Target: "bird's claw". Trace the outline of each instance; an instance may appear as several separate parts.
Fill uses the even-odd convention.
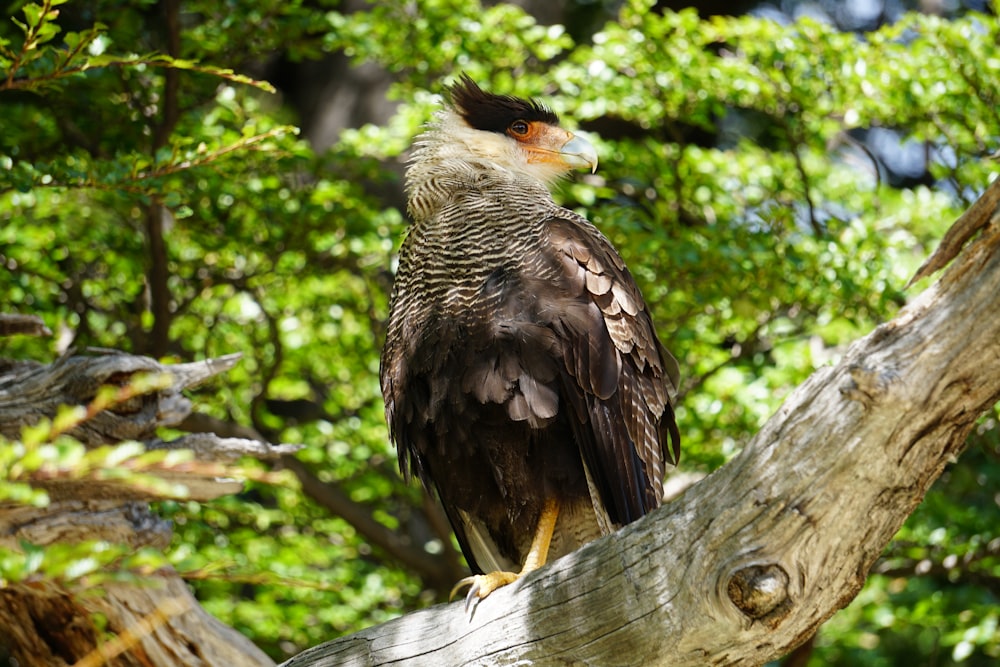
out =
[[[465,608],[466,614],[475,609],[475,604],[484,599],[498,588],[505,586],[517,580],[521,575],[517,573],[502,571],[496,571],[486,574],[474,575],[461,579],[452,589],[449,596],[449,600],[453,599],[458,592],[465,586],[470,587],[465,599]]]
[[[477,575],[466,577],[456,583],[449,593],[449,601],[453,600],[458,592],[465,586],[469,586],[470,588],[466,596],[465,607],[465,611],[468,613],[472,598],[479,592],[479,586],[476,580]]]

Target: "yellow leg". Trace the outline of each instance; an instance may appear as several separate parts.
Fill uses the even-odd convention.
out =
[[[468,609],[473,600],[485,598],[495,590],[510,583],[543,566],[546,562],[551,540],[559,513],[559,502],[553,498],[548,498],[544,503],[530,548],[520,572],[495,571],[485,574],[467,577],[458,582],[451,592],[450,597],[454,597],[461,588],[468,585],[470,589],[466,597],[466,609]]]

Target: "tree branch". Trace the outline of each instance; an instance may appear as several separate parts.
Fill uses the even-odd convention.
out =
[[[146,547],[164,549],[170,542],[170,525],[152,512],[145,501],[161,498],[177,489],[182,498],[205,500],[241,491],[242,483],[232,477],[233,468],[224,464],[246,455],[270,460],[289,453],[291,447],[205,434],[189,435],[167,443],[155,438],[156,428],[183,420],[192,404],[181,392],[233,367],[240,355],[167,366],[148,358],[116,353],[93,356],[66,356],[49,365],[32,362],[0,363],[0,435],[16,444],[24,426],[57,416],[61,406],[87,406],[84,418],[63,429],[91,448],[130,439],[145,440],[148,449],[181,448],[193,450],[192,458],[150,462],[140,471],[168,484],[163,487],[129,483],[125,462],[102,464],[115,473],[42,468],[25,472],[15,479],[47,492],[47,506],[6,501],[0,504],[0,551],[19,554],[29,544],[40,546],[104,542],[134,551]],[[82,594],[93,589],[85,580],[61,575],[7,582],[0,589],[0,653],[12,663],[33,667],[60,664],[140,664],[159,667],[181,664],[266,666],[274,663],[245,637],[217,621],[198,606],[185,582],[167,565],[145,570],[100,580],[102,595]],[[161,380],[145,389],[132,385],[142,374],[156,374]],[[102,387],[110,387],[117,393],[113,401],[102,400]],[[104,620],[100,627],[92,620],[97,615]],[[118,635],[109,643],[107,633]]]
[[[164,229],[164,217],[170,214],[162,204],[154,200],[148,205],[146,213],[146,228],[150,260],[148,278],[153,325],[149,337],[148,345],[143,351],[158,359],[168,353],[169,331],[171,321],[168,259]],[[155,129],[152,148],[154,159],[158,150],[167,144],[179,118],[179,71],[173,68],[169,68],[164,71],[163,116],[161,122]],[[165,16],[167,51],[172,58],[180,57],[180,27],[179,18],[180,0],[164,0],[163,4]]]
[[[7,314],[0,313],[0,337],[16,335],[43,336],[51,336],[52,334],[41,318],[35,315]]]
[[[967,241],[981,228],[988,224],[1000,203],[1000,178],[996,178],[983,195],[951,226],[932,255],[922,264],[905,287],[909,287],[922,278],[927,276],[942,268],[955,257]]]
[[[467,617],[461,604],[439,605],[316,647],[285,663],[285,667],[397,664],[418,657],[422,664],[532,665],[757,665],[780,656],[809,639],[826,619],[853,600],[882,550],[952,458],[958,454],[977,418],[1000,398],[1000,225],[990,224],[939,281],[894,318],[851,346],[837,366],[821,368],[800,386],[736,458],[652,514],[553,563],[488,597]]]
[[[450,542],[451,534],[442,509],[425,498],[422,509],[425,515],[424,519],[444,544],[444,555],[434,556],[399,532],[391,530],[376,520],[370,507],[354,501],[335,482],[323,482],[302,462],[290,455],[282,458],[283,466],[296,474],[302,486],[303,493],[332,514],[340,517],[349,523],[372,545],[383,550],[390,556],[422,578],[426,587],[435,589],[442,597],[465,572]],[[176,427],[186,431],[212,433],[233,438],[265,440],[255,429],[210,417],[200,413],[193,412]]]
[[[455,583],[457,570],[454,566],[458,563],[426,552],[420,545],[416,545],[406,536],[393,531],[377,521],[367,507],[354,501],[336,484],[321,482],[299,459],[289,456],[284,458],[284,465],[295,473],[302,485],[305,494],[334,514],[346,520],[370,543],[384,550],[393,558],[412,570],[425,580],[427,586],[440,592],[448,589]]]

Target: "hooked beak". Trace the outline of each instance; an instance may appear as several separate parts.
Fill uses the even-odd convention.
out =
[[[563,144],[559,150],[559,154],[566,165],[573,168],[584,167],[589,168],[592,173],[596,172],[598,161],[597,153],[593,145],[588,141],[582,137],[575,135],[571,135],[571,137],[567,142]]]

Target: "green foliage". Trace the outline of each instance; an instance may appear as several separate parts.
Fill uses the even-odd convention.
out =
[[[131,486],[153,496],[182,497],[187,495],[186,488],[167,482],[152,472],[191,467],[191,451],[147,450],[141,443],[129,442],[89,449],[65,434],[102,411],[138,395],[154,391],[163,385],[163,377],[137,376],[124,387],[102,387],[90,405],[66,407],[51,420],[44,419],[22,429],[20,438],[12,442],[0,436],[0,502],[45,508],[50,501],[46,488],[67,484],[110,482]],[[109,580],[139,582],[142,576],[169,563],[163,555],[153,548],[136,550],[130,545],[93,540],[74,544],[55,544],[42,548],[21,539],[18,550],[0,546],[0,586],[41,581],[54,581],[73,590],[83,590]]]
[[[196,394],[199,410],[221,420],[252,426],[273,440],[306,444],[298,457],[319,480],[333,484],[381,525],[436,553],[449,547],[418,532],[419,490],[401,484],[385,431],[376,372],[394,253],[405,227],[405,215],[381,193],[400,189],[394,165],[438,103],[433,95],[462,70],[499,91],[539,97],[592,134],[603,160],[597,175],[575,178],[557,194],[566,205],[583,211],[617,244],[640,284],[667,345],[679,358],[684,378],[679,419],[685,441],[682,468],[711,470],[734,454],[799,382],[905,303],[902,286],[949,224],[990,180],[1000,126],[998,21],[977,13],[953,21],[917,16],[862,36],[804,20],[785,27],[756,17],[701,19],[693,12],[657,13],[648,1],[632,0],[592,35],[539,24],[519,7],[440,0],[373,4],[361,11],[341,13],[336,2],[185,2],[177,46],[150,2],[105,0],[86,8],[73,3],[26,4],[0,30],[0,243],[0,302],[5,310],[39,313],[62,341],[0,340],[0,354],[48,359],[69,344],[103,346],[190,359],[241,351],[243,364]],[[435,600],[416,576],[292,484],[253,485],[242,495],[207,504],[168,502],[160,509],[176,523],[170,561],[189,576],[205,607],[279,657]],[[967,453],[942,479],[904,528],[858,600],[821,630],[812,664],[907,664],[935,654],[938,664],[985,664],[997,657],[997,506],[987,480],[999,473],[996,422],[986,420]],[[376,63],[395,75],[390,97],[400,105],[389,124],[348,130],[321,155],[296,137],[294,113],[266,82],[242,75],[279,56],[293,62],[315,59],[342,52],[357,66]],[[20,444],[0,443],[0,497],[33,504],[46,500],[15,468],[54,456],[63,471],[113,468],[110,452],[83,452],[58,439],[27,455],[31,434]],[[933,184],[894,188],[854,132],[872,128],[893,128],[926,147]],[[28,547],[18,554],[0,554],[0,575],[13,581],[45,571]],[[169,297],[168,318],[156,313],[154,292],[162,287]],[[162,327],[169,344],[161,350],[151,341]],[[150,241],[156,228],[163,232],[162,252]],[[312,410],[306,417],[286,410],[301,403]]]
[[[65,145],[53,151],[52,160],[16,159],[18,155],[51,150],[58,133],[52,118],[39,115],[33,105],[27,105],[25,120],[34,120],[42,127],[16,124],[0,145],[0,191],[11,189],[29,194],[34,188],[83,188],[157,196],[180,203],[181,198],[169,187],[178,183],[170,177],[214,162],[231,153],[253,150],[274,151],[272,140],[297,130],[290,126],[273,126],[261,129],[249,118],[240,126],[226,128],[221,122],[209,122],[213,127],[204,127],[197,138],[178,136],[171,145],[159,147],[152,156],[140,146],[124,152],[119,143],[108,152],[114,155],[113,159],[96,156],[92,146],[79,146],[74,150]],[[201,73],[237,84],[248,84],[273,93],[273,86],[223,68],[202,65],[195,61],[158,54],[112,54],[104,52],[108,41],[108,26],[98,22],[82,32],[67,32],[61,36],[62,44],[41,48],[62,32],[56,21],[61,13],[53,6],[65,4],[65,0],[55,0],[38,5],[29,2],[22,8],[25,20],[11,19],[24,34],[19,44],[13,38],[0,38],[0,92],[22,91],[47,97],[66,96],[103,78],[112,79],[105,70],[116,68],[142,76],[160,68]],[[126,105],[133,100],[129,94],[111,94],[109,102]]]
[[[69,544],[59,543],[42,548],[22,541],[18,550],[0,547],[0,586],[41,582],[54,582],[74,591],[84,591],[110,581],[124,582],[142,586],[144,577],[169,563],[160,551],[150,548],[136,549],[128,545],[111,543],[104,541],[89,541]]]

